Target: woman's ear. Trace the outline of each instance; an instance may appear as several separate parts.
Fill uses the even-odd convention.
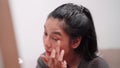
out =
[[[80,45],[82,38],[80,37],[77,38],[72,40],[72,48],[74,48],[74,49],[78,47]]]

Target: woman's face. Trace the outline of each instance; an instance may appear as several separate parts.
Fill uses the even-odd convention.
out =
[[[46,52],[47,55],[50,55],[52,50],[52,49],[56,49],[57,46],[60,45],[60,51],[62,48],[65,52],[65,56],[66,55],[70,52],[71,48],[69,41],[69,37],[63,30],[60,26],[60,23],[64,23],[65,22],[55,18],[48,18],[44,26],[44,34],[43,39],[44,45]]]

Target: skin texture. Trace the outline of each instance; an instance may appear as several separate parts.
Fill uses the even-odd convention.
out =
[[[46,21],[44,28],[45,29],[44,32],[43,40],[46,53],[44,54],[46,55],[41,55],[42,58],[48,66],[50,68],[67,68],[67,65],[71,65],[72,67],[77,68],[77,64],[78,65],[80,61],[79,62],[80,58],[79,55],[74,52],[74,49],[77,48],[80,43],[80,38],[77,39],[73,41],[74,42],[70,44],[70,39],[68,35],[64,32],[60,26],[60,23],[64,23],[64,21],[62,20],[57,19],[53,18],[48,18]]]

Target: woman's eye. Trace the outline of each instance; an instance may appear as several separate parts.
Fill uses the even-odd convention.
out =
[[[60,39],[55,38],[51,38],[55,41],[58,41]]]

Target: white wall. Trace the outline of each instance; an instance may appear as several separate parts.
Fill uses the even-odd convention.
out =
[[[44,49],[42,41],[43,30],[43,26],[47,16],[49,12],[50,12],[58,6],[64,3],[70,2],[78,4],[81,4],[85,6],[90,9],[91,13],[92,13],[96,29],[98,38],[98,42],[99,48],[104,49],[116,48],[120,48],[120,35],[119,37],[120,33],[119,27],[120,25],[120,10],[119,3],[120,5],[120,0],[9,0],[9,2],[11,10],[13,21],[15,31],[17,42],[20,57],[23,61],[22,66],[22,68],[35,68],[37,59],[42,52],[44,52]]]

